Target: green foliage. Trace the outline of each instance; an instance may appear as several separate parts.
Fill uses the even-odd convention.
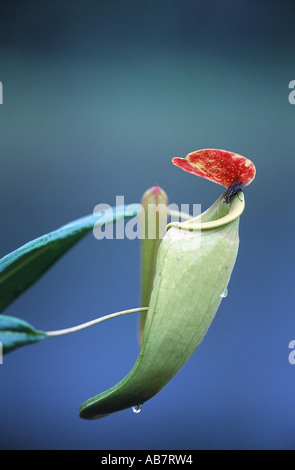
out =
[[[0,260],[0,313],[22,293],[35,282],[63,255],[74,245],[93,229],[94,225],[99,226],[124,218],[130,218],[137,214],[141,205],[133,205],[131,206],[123,206],[106,210],[103,216],[91,215],[78,219],[58,229],[33,240],[9,254]]]
[[[141,203],[143,210],[140,215],[141,227],[143,237],[141,241],[141,306],[144,307],[149,305],[155,275],[157,255],[160,244],[164,234],[167,221],[168,214],[167,209],[168,199],[166,193],[160,187],[156,186],[145,192],[142,198]],[[143,332],[147,314],[146,312],[141,312],[138,331],[139,344],[141,344]],[[164,220],[164,227],[161,226]]]
[[[12,302],[32,285],[60,258],[74,245],[93,229],[94,225],[99,226],[114,222],[120,219],[132,217],[138,213],[141,207],[139,204],[121,207],[107,209],[103,214],[86,216],[76,220],[58,229],[33,240],[9,254],[0,260],[0,313]],[[0,341],[2,344],[4,354],[22,346],[37,342],[43,339],[48,334],[36,330],[30,325],[24,321],[17,318],[0,315]]]
[[[10,316],[0,315],[0,339],[2,344],[3,350],[3,354],[10,352],[19,347],[27,345],[38,342],[47,337],[47,334],[44,332],[35,330],[30,324],[23,320]]]
[[[239,218],[244,209],[244,199],[242,193],[233,197],[229,205],[224,202],[224,194],[205,212],[198,217],[182,223],[170,223],[167,227],[167,232],[162,241],[158,236],[155,240],[143,239],[141,252],[142,262],[142,294],[141,305],[149,303],[147,314],[144,309],[138,309],[142,311],[139,329],[140,349],[137,361],[127,376],[112,388],[89,399],[80,406],[80,417],[87,419],[95,419],[120,410],[134,406],[140,406],[160,391],[178,372],[197,349],[204,337],[216,313],[228,284],[236,259],[239,243]],[[99,215],[90,215],[77,220],[26,244],[0,260],[0,312],[5,308],[44,274],[57,260],[96,226],[102,226],[120,219],[133,217],[139,213],[141,205],[135,205],[108,209]],[[51,336],[77,331],[81,326],[55,332],[38,331],[26,321],[0,314],[0,338],[4,354],[22,346],[38,342]],[[153,188],[145,194],[142,202],[145,210],[141,212],[141,223],[147,235],[149,219],[146,206],[150,203],[162,205],[165,213],[167,205],[166,195]],[[130,313],[137,309],[131,309],[104,317],[84,325],[93,324],[123,314]],[[153,223],[157,226],[159,222],[157,218]]]

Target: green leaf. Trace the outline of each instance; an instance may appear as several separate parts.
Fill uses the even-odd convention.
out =
[[[75,244],[93,229],[94,226],[102,226],[120,219],[133,217],[138,214],[141,207],[139,204],[124,206],[120,206],[116,208],[110,208],[102,212],[98,215],[89,215],[74,221],[56,230],[42,236],[31,241],[7,255],[0,260],[0,313],[22,293],[35,282],[63,255]]]
[[[4,315],[0,315],[0,342],[2,346],[3,350],[3,354],[13,351],[19,347],[27,345],[38,342],[42,340],[47,337],[46,333],[35,329],[27,322],[18,318]]]
[[[167,207],[168,199],[166,193],[159,186],[154,186],[145,192],[142,198],[141,203],[143,209],[140,214],[141,229],[143,237],[141,241],[141,306],[145,307],[149,305],[152,290],[156,267],[157,253],[164,234],[167,223]],[[147,312],[141,312],[138,331],[139,343],[141,343]]]
[[[244,202],[242,193],[232,198],[231,205],[224,203],[224,193],[207,212],[196,218],[184,223],[170,223],[158,251],[155,279],[144,329],[142,342],[137,361],[127,376],[110,389],[89,399],[80,406],[80,417],[87,419],[95,419],[120,410],[141,405],[159,392],[179,371],[197,349],[204,337],[217,311],[228,283],[235,263],[239,244],[239,218],[244,209]]]

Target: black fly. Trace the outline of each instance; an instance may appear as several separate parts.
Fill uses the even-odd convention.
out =
[[[239,182],[235,180],[229,187],[226,192],[224,196],[224,199],[226,203],[230,203],[230,200],[243,188],[245,184],[241,182]]]

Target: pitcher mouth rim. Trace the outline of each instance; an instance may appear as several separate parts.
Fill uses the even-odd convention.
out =
[[[245,201],[243,192],[239,191],[231,200],[230,203],[226,202],[224,198],[226,190],[205,212],[196,217],[183,222],[170,222],[166,227],[166,231],[173,227],[183,230],[191,231],[195,231],[215,229],[228,224],[240,217],[245,208]],[[216,214],[224,212],[226,213],[220,217],[212,219]]]

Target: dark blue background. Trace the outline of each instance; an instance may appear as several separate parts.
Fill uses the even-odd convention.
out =
[[[1,2],[0,77],[4,91],[4,104],[0,106],[0,130],[1,220],[0,255],[4,255],[32,239],[92,211],[96,203],[114,204],[116,195],[124,195],[126,204],[139,202],[144,190],[157,183],[164,188],[171,203],[201,203],[204,210],[221,194],[222,187],[183,172],[171,164],[171,158],[207,147],[227,149],[249,157],[257,167],[257,178],[245,191],[246,207],[240,223],[240,249],[229,290],[199,350],[172,381],[136,415],[130,409],[93,422],[80,420],[77,407],[86,399],[113,385],[129,371],[137,356],[137,315],[126,316],[69,336],[52,339],[11,353],[0,367],[0,447],[7,449],[295,449],[295,367],[288,362],[288,343],[295,338],[294,279],[294,135],[295,107],[288,102],[288,83],[295,78],[294,49],[294,8],[290,2],[260,0],[154,1],[86,1],[80,2]],[[35,285],[4,312],[25,319],[39,329],[50,330],[72,326],[108,313],[138,306],[140,294],[140,245],[138,240],[97,241],[91,234],[64,257]]]

